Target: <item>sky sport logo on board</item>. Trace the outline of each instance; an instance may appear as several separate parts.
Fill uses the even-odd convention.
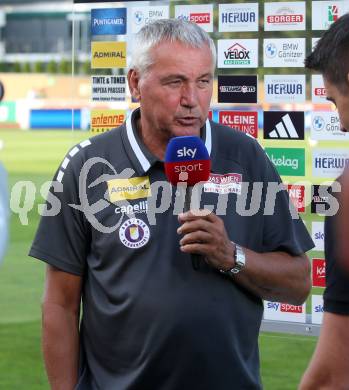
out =
[[[258,136],[258,113],[249,111],[226,111],[219,111],[219,123],[230,127],[238,130],[255,138],[259,137]]]
[[[275,302],[268,301],[264,301],[264,319],[268,320],[289,321],[296,322],[305,323],[306,319],[306,308],[305,304],[299,306],[290,304]]]
[[[239,3],[237,4],[219,4],[219,32],[231,32],[254,31],[258,31],[258,18],[259,16],[258,3]]]
[[[264,4],[264,25],[265,31],[276,31],[299,30],[305,30],[305,2],[276,2],[278,3],[270,2]]]
[[[320,251],[324,251],[324,241],[325,237],[324,230],[324,222],[320,222],[316,221],[312,223],[312,228],[311,232],[313,243],[314,241],[315,246],[313,250]]]
[[[175,5],[175,19],[182,19],[193,22],[197,24],[207,32],[213,32],[213,4],[208,4],[204,5]]]

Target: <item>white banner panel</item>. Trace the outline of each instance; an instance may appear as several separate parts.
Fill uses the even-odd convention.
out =
[[[271,103],[304,103],[306,96],[306,80],[305,75],[264,75],[265,101]]]
[[[312,172],[314,177],[332,178],[336,178],[342,174],[344,168],[349,165],[349,149],[314,149],[312,153]]]
[[[306,323],[306,305],[304,304],[301,306],[297,306],[289,304],[269,301],[264,301],[264,319],[268,320],[287,321],[302,323]]]
[[[324,251],[324,241],[325,237],[324,230],[324,222],[315,221],[317,222],[312,222],[312,238],[314,242],[315,246],[313,250],[322,251]]]
[[[126,76],[110,76],[97,75],[91,76],[92,92],[92,101],[104,101],[102,102],[111,101],[125,101],[126,95]]]
[[[169,6],[143,6],[141,7],[131,7],[131,18],[130,16],[131,23],[131,29],[133,33],[137,33],[142,27],[156,20],[163,19],[169,19]]]
[[[324,30],[328,29],[331,24],[337,20],[342,15],[349,11],[349,2],[345,0],[343,1],[312,1],[312,30]]]
[[[213,4],[204,4],[200,5],[175,5],[175,19],[182,19],[187,20],[193,22],[197,24],[207,32],[213,32]]]
[[[349,139],[349,133],[341,131],[341,128],[338,113],[335,111],[316,111],[311,113],[311,139],[316,140],[328,140],[339,141],[343,140],[348,141]]]
[[[306,14],[305,2],[264,2],[264,27],[265,31],[274,31],[305,30],[305,12]]]
[[[218,50],[218,68],[258,68],[258,39],[242,39],[234,40],[228,39],[226,40],[218,40],[217,44]]]
[[[304,67],[305,49],[305,38],[278,38],[274,39],[264,39],[263,49],[264,53],[264,67]]]
[[[326,91],[325,89],[323,80],[322,75],[312,75],[311,78],[311,88],[312,102],[315,103],[326,103],[330,104],[330,103],[326,98]]]
[[[232,4],[219,4],[219,32],[235,32],[254,31],[258,31],[259,13],[258,3],[236,3]]]
[[[312,305],[311,303],[312,311],[312,323],[315,324],[322,324],[323,318],[323,304],[324,306],[323,300],[323,296],[321,295],[312,295]]]

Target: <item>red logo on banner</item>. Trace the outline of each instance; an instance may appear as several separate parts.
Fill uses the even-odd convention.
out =
[[[303,313],[303,308],[302,306],[298,306],[289,304],[282,303],[280,307],[280,311],[282,312],[299,313]]]
[[[305,212],[305,186],[301,185],[294,185],[291,184],[287,185],[287,190],[291,201],[299,213],[301,213]]]
[[[203,24],[210,23],[210,13],[191,13],[190,16],[190,21],[195,23],[198,24]]]
[[[326,97],[326,89],[324,88],[315,88],[315,91],[314,89],[315,96],[321,96]]]
[[[313,287],[325,287],[326,285],[326,276],[325,259],[314,258],[312,261],[312,273]]]
[[[257,139],[258,135],[258,113],[249,111],[219,111],[219,123],[225,125],[243,132],[252,136]]]

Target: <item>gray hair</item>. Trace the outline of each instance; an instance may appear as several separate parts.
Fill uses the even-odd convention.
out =
[[[163,42],[179,42],[194,48],[200,48],[204,45],[206,45],[210,48],[212,56],[212,65],[215,69],[216,59],[216,49],[213,41],[210,37],[204,30],[194,23],[179,19],[160,19],[146,25],[136,34],[133,43],[133,54],[130,68],[138,70],[142,74],[146,72],[153,63],[150,52],[153,47]]]

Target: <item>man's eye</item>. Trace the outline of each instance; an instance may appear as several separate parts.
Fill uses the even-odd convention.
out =
[[[201,79],[203,80],[199,80],[198,84],[200,85],[198,86],[205,86],[209,84],[209,80],[207,79]]]
[[[181,82],[180,80],[173,80],[168,83],[170,86],[179,86]]]

